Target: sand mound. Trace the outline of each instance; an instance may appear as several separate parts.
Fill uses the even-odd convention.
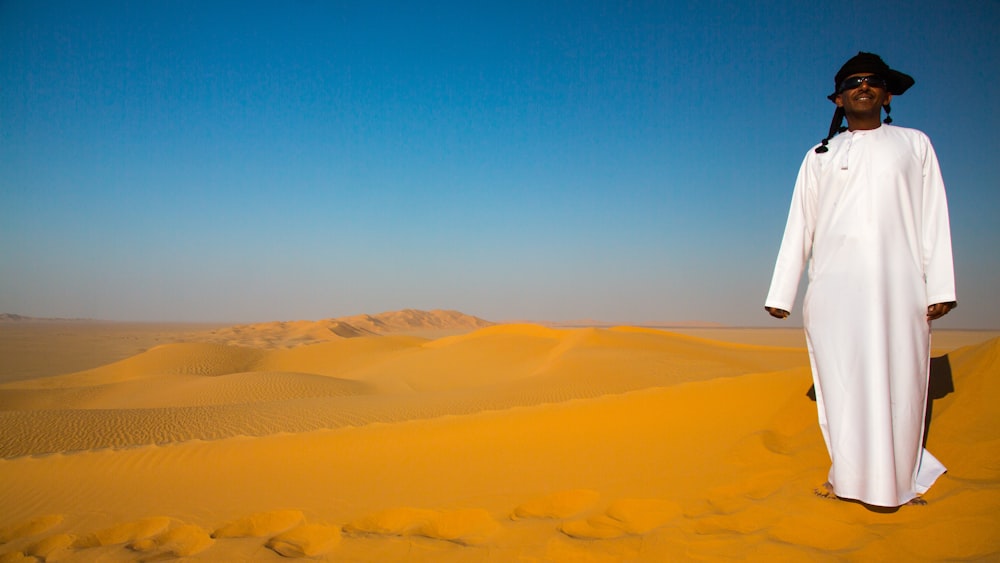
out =
[[[2,389],[52,389],[108,385],[166,375],[189,375],[212,376],[253,370],[257,363],[265,354],[261,351],[247,348],[206,343],[179,343],[158,346],[136,356],[98,368],[72,374],[27,380],[3,385]]]
[[[309,373],[341,377],[348,377],[360,369],[379,363],[399,351],[416,348],[426,343],[426,339],[408,336],[384,336],[376,338],[353,338],[287,349],[268,350],[258,363],[260,369]]]
[[[167,346],[91,371],[0,386],[0,499],[0,560],[133,561],[183,557],[191,561],[262,560],[278,557],[336,561],[497,561],[913,560],[992,560],[1000,556],[1000,434],[995,405],[1000,393],[1000,338],[951,351],[936,363],[935,378],[947,377],[952,386],[936,386],[928,446],[950,469],[927,494],[928,505],[886,513],[814,496],[811,490],[824,479],[829,464],[807,391],[811,383],[805,350],[723,343],[656,330],[623,328],[558,330],[534,325],[491,326],[468,334],[434,340],[403,336],[357,337],[286,349],[253,349],[221,345]]]

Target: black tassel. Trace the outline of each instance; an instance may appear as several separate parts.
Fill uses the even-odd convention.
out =
[[[817,147],[814,152],[821,154],[826,152],[829,150],[827,146],[830,139],[831,139],[837,134],[847,129],[841,125],[845,116],[845,110],[841,107],[837,107],[833,116],[828,134],[828,136],[821,141],[821,146]]]

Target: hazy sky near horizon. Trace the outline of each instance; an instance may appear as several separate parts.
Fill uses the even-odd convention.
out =
[[[799,163],[829,127],[834,73],[859,50],[872,51],[916,79],[916,86],[892,102],[895,124],[924,130],[935,144],[948,188],[960,307],[936,326],[958,328],[1000,328],[1000,195],[996,162],[1000,159],[1000,115],[994,93],[1000,90],[1000,4],[994,1],[810,2],[248,2],[76,2],[0,0],[0,313],[119,320],[244,322],[323,318],[406,308],[459,310],[492,320],[592,318],[617,322],[701,320],[741,326],[788,326],[767,317],[762,308]],[[802,323],[798,309],[788,324]]]

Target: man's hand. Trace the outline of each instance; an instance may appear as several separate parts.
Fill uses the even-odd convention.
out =
[[[769,307],[765,307],[765,310],[773,317],[780,319],[784,319],[789,316],[789,312],[782,309],[775,308]]]
[[[927,312],[927,320],[930,321],[943,317],[945,315],[957,306],[957,302],[936,303],[928,307]]]

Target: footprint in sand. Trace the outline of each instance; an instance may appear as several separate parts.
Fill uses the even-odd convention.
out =
[[[75,540],[73,536],[62,534],[33,543],[26,550],[5,553],[0,556],[0,563],[4,563],[16,561],[36,561],[40,559],[44,560],[52,555],[70,547]],[[0,545],[19,539],[25,539],[45,533],[61,523],[63,519],[63,515],[46,515],[0,528]]]
[[[768,536],[784,543],[805,546],[828,552],[845,551],[857,549],[872,539],[872,535],[867,526],[857,523],[846,523],[827,518],[809,515],[798,515],[782,518],[769,528]]]
[[[582,489],[576,489],[557,492],[528,501],[516,507],[510,517],[514,520],[526,518],[560,519],[574,516],[592,507],[600,497],[600,493],[592,490]]]
[[[784,512],[776,509],[772,506],[758,505],[749,505],[744,509],[723,514],[717,513],[699,516],[694,519],[692,526],[694,532],[700,535],[723,534],[734,534],[747,535],[756,533],[767,529],[786,516]]]
[[[305,515],[299,510],[278,510],[258,513],[231,522],[218,529],[212,534],[211,538],[236,538],[273,536],[289,530],[305,521]]]
[[[793,433],[782,432],[775,430],[762,430],[758,435],[761,443],[765,449],[775,454],[789,456],[794,455],[804,450],[816,447],[823,442],[817,440],[816,433],[813,428],[806,428]]]
[[[341,540],[341,530],[339,526],[332,526],[316,524],[302,524],[270,539],[265,546],[283,556],[291,558],[314,557],[328,553],[338,546]]]
[[[385,510],[347,524],[344,528],[345,532],[356,535],[365,534],[400,536],[420,536],[432,539],[443,540],[464,545],[481,545],[486,543],[499,531],[500,526],[485,509],[468,509],[445,511],[400,507]]]
[[[145,554],[148,559],[156,559],[191,556],[207,549],[214,543],[207,530],[195,525],[183,524],[172,528],[156,536],[131,543],[128,547],[134,551]]]
[[[77,538],[72,547],[80,549],[121,544],[133,543],[153,537],[165,531],[173,523],[169,517],[152,517],[117,525]]]
[[[642,535],[666,525],[683,513],[680,506],[673,502],[657,499],[621,499],[612,503],[604,513],[595,515],[585,519],[565,522],[559,530],[568,536],[579,539],[610,539],[633,535]]]
[[[742,480],[715,488],[709,491],[706,499],[712,510],[717,513],[728,514],[746,509],[751,504],[769,497],[793,480],[794,476],[787,471],[780,470],[753,474]]]
[[[8,526],[0,529],[0,544],[4,544],[16,539],[25,538],[43,533],[60,524],[63,520],[63,515],[46,515],[27,521]]]
[[[39,560],[44,561],[55,561],[59,559],[63,553],[71,548],[76,538],[68,534],[57,534],[32,544],[23,551],[24,556],[32,557],[31,561]],[[7,560],[0,558],[0,562]]]

